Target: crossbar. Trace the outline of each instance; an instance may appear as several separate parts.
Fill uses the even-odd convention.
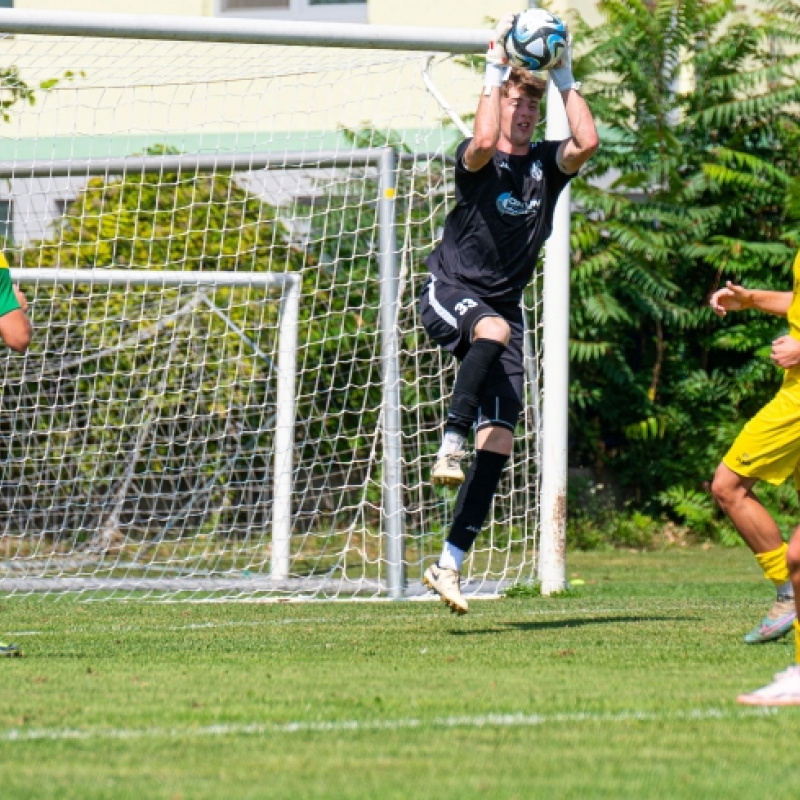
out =
[[[383,49],[466,54],[482,53],[486,48],[490,34],[486,29],[440,28],[319,22],[293,22],[269,20],[98,13],[46,10],[0,9],[0,31],[15,33],[91,37],[148,39],[306,46],[319,46],[366,49]]]
[[[67,159],[0,160],[0,179],[42,177],[78,177],[94,175],[178,172],[186,171],[207,172],[218,172],[226,170],[251,171],[261,169],[306,169],[378,165],[386,148],[361,148],[343,151],[335,151],[268,153],[177,154],[107,158]]]
[[[268,288],[289,286],[300,283],[300,276],[296,273],[207,271],[113,269],[11,268],[11,276],[14,281],[32,284],[81,283],[85,284],[125,286],[130,285],[209,286],[250,286]]]

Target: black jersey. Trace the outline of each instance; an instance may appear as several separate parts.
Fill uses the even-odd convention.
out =
[[[532,278],[541,246],[551,233],[553,214],[559,194],[572,177],[559,170],[556,159],[560,141],[543,141],[532,144],[527,155],[515,156],[497,151],[489,162],[477,172],[469,172],[463,164],[464,153],[471,139],[467,139],[458,146],[455,173],[455,207],[447,216],[442,241],[426,260],[429,270],[444,283],[468,286],[488,301],[517,304],[525,287]]]

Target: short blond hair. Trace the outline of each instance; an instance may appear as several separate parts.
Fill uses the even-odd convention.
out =
[[[501,91],[502,96],[508,96],[509,90],[512,86],[518,88],[520,94],[532,101],[539,101],[543,98],[547,85],[546,81],[539,78],[527,69],[514,66],[511,70],[508,79],[503,83]]]

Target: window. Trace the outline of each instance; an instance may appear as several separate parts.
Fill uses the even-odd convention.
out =
[[[367,0],[217,0],[217,13],[223,16],[306,21],[367,22]]]
[[[10,200],[0,200],[0,241],[4,240],[9,242],[13,242],[13,202]]]
[[[13,8],[14,6],[13,0],[0,0],[0,8]]]
[[[59,219],[65,216],[69,207],[74,201],[75,198],[59,198],[53,200],[54,212],[54,218]]]
[[[223,10],[230,11],[253,9],[288,9],[290,4],[290,0],[223,0]]]

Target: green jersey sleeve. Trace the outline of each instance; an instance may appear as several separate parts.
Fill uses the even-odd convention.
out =
[[[8,264],[4,256],[0,252],[0,317],[12,311],[21,308],[14,293]]]

